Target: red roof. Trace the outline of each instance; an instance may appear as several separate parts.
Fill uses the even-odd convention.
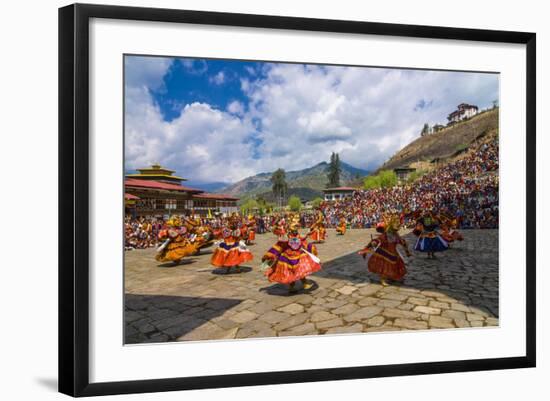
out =
[[[125,193],[125,199],[128,200],[138,200],[141,199],[137,196],[131,194]]]
[[[194,195],[195,198],[207,199],[222,200],[232,200],[237,201],[240,199],[238,198],[223,194],[221,194],[202,193],[200,194]]]
[[[358,189],[351,187],[336,187],[332,188],[328,188],[324,190],[325,192],[328,191],[355,191]]]
[[[125,187],[136,187],[153,189],[166,190],[186,192],[197,193],[203,192],[202,190],[183,186],[178,184],[167,183],[153,180],[146,180],[130,178],[125,178]]]

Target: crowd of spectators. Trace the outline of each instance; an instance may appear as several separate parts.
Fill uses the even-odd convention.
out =
[[[159,218],[147,217],[132,218],[128,215],[125,219],[124,230],[125,228],[125,250],[142,249],[158,246],[158,232],[164,227],[164,221]]]
[[[400,214],[406,226],[412,226],[414,222],[412,211],[433,209],[437,213],[444,212],[449,215],[457,217],[461,228],[498,228],[498,218],[499,214],[498,199],[499,182],[498,173],[498,139],[482,144],[459,159],[431,171],[411,183],[386,188],[356,191],[351,199],[329,202],[323,202],[320,206],[330,227],[336,227],[340,218],[344,216],[353,228],[368,228],[380,221],[384,213]]]
[[[460,158],[443,166],[436,168],[410,183],[386,188],[355,191],[353,198],[321,203],[318,210],[305,210],[300,213],[300,223],[302,227],[309,227],[316,220],[319,209],[324,215],[327,226],[335,228],[343,216],[352,228],[367,228],[374,227],[386,213],[399,214],[405,226],[412,227],[415,223],[414,211],[430,210],[456,217],[459,223],[459,228],[499,228],[499,212],[498,141],[495,137],[492,141],[483,143]],[[167,226],[162,217],[145,217],[133,218],[128,216],[125,220],[125,250],[140,249],[159,246],[158,232]],[[288,223],[294,214],[285,212],[254,216],[256,231],[259,235],[270,231],[283,220]],[[219,229],[228,224],[228,216],[201,217],[200,225],[209,225],[213,230]],[[243,221],[247,222],[248,216],[242,216]]]

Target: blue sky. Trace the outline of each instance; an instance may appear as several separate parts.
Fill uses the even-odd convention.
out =
[[[251,175],[274,170],[280,167],[289,170],[305,168],[327,160],[332,152],[339,152],[342,160],[359,168],[374,169],[399,149],[417,137],[424,123],[446,123],[446,117],[461,102],[475,104],[482,109],[488,107],[498,98],[499,76],[494,74],[275,63],[180,58],[125,56],[125,125],[126,169],[130,170],[158,162],[176,171],[193,182],[234,182]]]
[[[182,105],[189,104],[196,102],[206,103],[217,109],[225,110],[231,102],[237,101],[246,104],[247,98],[241,89],[241,78],[246,77],[254,77],[260,73],[262,64],[253,62],[214,60],[194,59],[175,59],[163,79],[164,85],[160,90],[152,91],[153,100],[158,104],[165,120],[170,121],[180,116]]]

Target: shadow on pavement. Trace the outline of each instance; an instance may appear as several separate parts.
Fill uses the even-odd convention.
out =
[[[308,289],[303,289],[301,284],[296,284],[296,288],[297,290],[293,292],[289,292],[289,286],[287,285],[277,283],[267,287],[260,288],[259,291],[261,292],[265,292],[270,295],[279,296],[288,296],[290,297],[295,295],[306,294],[313,292],[319,288],[318,283],[308,277],[307,282],[311,284],[311,287]]]
[[[164,268],[171,268],[175,267],[188,265],[192,264],[196,262],[196,260],[192,259],[182,259],[179,263],[167,262],[160,264],[157,265],[157,267]]]
[[[236,275],[241,274],[248,273],[252,271],[252,267],[246,266],[240,266],[238,269],[234,267],[232,267],[228,270],[227,268],[216,268],[212,270],[212,274],[221,275]]]
[[[498,264],[489,259],[494,256],[481,253],[473,253],[461,248],[461,243],[453,244],[450,250],[437,254],[435,261],[427,259],[425,254],[413,250],[415,238],[408,234],[405,238],[413,254],[412,258],[406,258],[407,274],[402,282],[390,281],[390,285],[405,288],[411,288],[423,291],[432,291],[441,293],[467,306],[475,307],[483,310],[493,317],[498,317],[499,313]],[[354,283],[379,283],[378,275],[368,272],[366,261],[356,251],[321,264],[323,268],[316,276],[345,280]],[[485,283],[485,287],[480,287],[481,283]]]
[[[125,311],[124,315],[125,323],[125,344],[150,343],[172,341],[192,331],[212,319],[222,315],[229,309],[239,305],[242,301],[238,299],[175,296],[151,295],[125,294]]]

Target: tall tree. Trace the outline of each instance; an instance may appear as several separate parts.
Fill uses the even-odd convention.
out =
[[[299,197],[295,195],[293,195],[289,198],[288,205],[291,211],[297,212],[301,210],[303,205]]]
[[[277,203],[280,207],[289,187],[286,182],[286,174],[284,169],[278,168],[272,175],[270,179],[272,184],[272,191],[274,195],[277,200]]]
[[[421,132],[421,136],[424,136],[428,134],[429,132],[429,124],[427,123],[425,123],[423,127]]]
[[[327,187],[336,187],[340,186],[340,175],[342,170],[340,161],[338,153],[332,152],[330,159],[329,165],[327,169],[327,174],[328,182]]]

